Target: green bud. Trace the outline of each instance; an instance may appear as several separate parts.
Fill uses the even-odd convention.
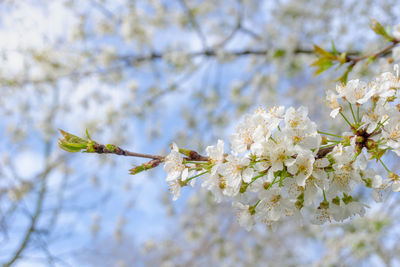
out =
[[[245,193],[247,189],[248,185],[248,183],[243,182],[240,187],[240,193]]]
[[[64,131],[60,129],[61,130],[59,130],[63,137],[63,139],[58,138],[58,144],[60,148],[69,152],[75,153],[85,149],[87,149],[88,145],[89,142],[79,137]]]
[[[255,208],[255,206],[250,206],[248,209],[250,214],[253,215],[256,213]]]
[[[348,195],[344,193],[343,195],[345,196],[342,198],[342,200],[346,205],[354,201],[351,195]]]
[[[134,175],[140,172],[154,168],[158,166],[161,162],[161,160],[159,159],[155,159],[141,165],[135,167],[129,170],[130,172],[130,174]]]
[[[114,152],[114,151],[116,148],[116,146],[112,144],[107,144],[106,147],[110,152]]]
[[[332,199],[332,203],[336,205],[340,205],[340,198],[337,196],[336,198]]]
[[[374,19],[373,18],[370,24],[370,28],[377,34],[382,36],[386,39],[390,41],[393,41],[393,37],[388,34],[384,28],[379,22]]]
[[[270,188],[271,183],[267,182],[266,181],[263,185],[263,187],[266,191],[267,190]]]
[[[299,210],[301,210],[304,206],[304,201],[297,200],[295,203],[295,207]]]
[[[321,202],[319,207],[317,208],[322,209],[328,209],[329,207],[329,202],[325,200]]]

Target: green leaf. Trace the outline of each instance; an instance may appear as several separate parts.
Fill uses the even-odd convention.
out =
[[[328,51],[327,51],[320,47],[316,45],[312,45],[314,46],[314,51],[315,53],[320,55],[325,58],[331,59],[335,59],[336,58],[335,55]]]
[[[351,71],[353,69],[354,65],[349,65],[347,68],[347,69],[340,78],[339,78],[335,81],[341,81],[339,82],[346,83],[347,81],[348,75]]]
[[[79,152],[83,149],[86,149],[86,146],[82,144],[69,143],[65,142],[59,141],[59,147],[68,152],[70,152],[74,153]]]
[[[386,39],[390,41],[393,41],[394,38],[390,35],[389,35],[385,29],[377,20],[373,19],[372,20],[370,24],[370,28],[377,34],[382,36]]]
[[[334,54],[335,56],[338,55],[338,51],[336,49],[333,39],[331,41],[332,49],[333,56]]]
[[[65,141],[71,143],[75,143],[86,144],[87,142],[87,141],[79,137],[64,131],[61,129],[59,129],[60,132],[63,136]]]
[[[59,129],[59,130],[63,137],[63,139],[58,139],[58,144],[60,148],[69,152],[75,153],[88,148],[89,142],[79,137]]]
[[[313,66],[317,67],[317,70],[315,72],[315,76],[316,76],[333,66],[335,64],[332,61],[332,60],[325,58],[321,57],[312,63],[311,66]]]
[[[85,133],[86,131],[86,135],[89,141],[90,139],[91,141],[91,138],[87,129],[86,129]]]

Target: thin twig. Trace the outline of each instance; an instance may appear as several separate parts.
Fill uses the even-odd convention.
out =
[[[163,156],[157,155],[153,155],[141,153],[132,152],[121,148],[116,146],[115,147],[113,150],[108,149],[105,145],[96,143],[93,146],[95,153],[101,154],[105,153],[109,154],[113,154],[125,156],[139,157],[143,158],[156,159],[163,160],[164,158]]]
[[[185,1],[186,0],[179,0],[179,2],[183,8],[188,17],[189,20],[193,28],[197,33],[201,41],[204,48],[208,47],[207,46],[207,41],[205,36],[193,13],[193,12],[188,6]]]
[[[346,56],[346,62],[348,62],[354,65],[358,63],[360,61],[371,58],[377,59],[376,58],[386,55],[389,52],[396,46],[400,43],[400,40],[395,39],[395,40],[392,41],[392,44],[377,52],[367,55],[356,57],[350,56]]]

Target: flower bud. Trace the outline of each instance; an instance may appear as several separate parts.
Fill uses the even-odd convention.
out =
[[[325,145],[329,143],[327,142],[328,140],[329,139],[325,136],[323,136],[321,141],[321,145]]]
[[[225,189],[226,187],[226,181],[223,179],[221,179],[219,183],[219,188],[221,189]]]
[[[319,209],[328,209],[329,207],[329,202],[325,200],[321,202],[318,208]]]
[[[358,136],[360,135],[356,136],[356,142],[359,143],[363,143],[364,141],[364,137],[362,136]]]
[[[248,209],[250,214],[253,215],[256,213],[255,206],[250,206]]]
[[[263,184],[264,189],[267,190],[268,190],[271,184],[272,183],[266,182]]]
[[[340,205],[340,199],[337,195],[337,197],[332,199],[332,203],[336,205]]]
[[[395,181],[399,180],[399,175],[397,175],[397,174],[393,172],[389,172],[388,177],[389,178],[393,181]]]
[[[374,140],[370,139],[368,139],[366,143],[366,146],[368,150],[373,149],[376,147],[376,144]]]

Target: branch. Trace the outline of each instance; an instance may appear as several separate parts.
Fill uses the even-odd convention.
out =
[[[385,56],[387,54],[395,47],[400,43],[400,40],[395,39],[390,45],[385,48],[374,53],[368,54],[363,56],[357,57],[346,56],[346,62],[354,65],[360,61],[367,59],[371,59],[375,60],[376,58]]]
[[[103,154],[103,153],[120,155],[124,156],[128,156],[146,158],[152,159],[163,160],[164,158],[163,156],[157,155],[153,155],[141,153],[132,152],[127,150],[125,150],[117,146],[111,145],[105,145],[97,143],[93,144],[94,153]]]
[[[163,58],[165,54],[161,53],[154,52],[148,55],[139,56],[135,55],[129,55],[121,56],[117,59],[123,60],[131,64],[135,64],[144,62],[149,61],[158,60]],[[257,55],[267,55],[271,52],[276,51],[284,51],[280,49],[271,50],[273,49],[243,49],[245,50],[230,51],[226,51],[224,54],[227,56],[239,57]],[[206,49],[202,51],[190,52],[186,54],[189,58],[194,58],[203,56],[206,57],[216,57],[218,53],[212,49]],[[293,54],[314,54],[315,50],[311,49],[301,48],[300,47],[293,50]],[[347,53],[347,55],[358,55],[361,54],[357,51],[352,51]]]
[[[183,8],[192,26],[197,33],[201,41],[204,48],[207,47],[207,41],[205,36],[202,31],[200,26],[196,20],[195,15],[194,17],[193,11],[189,8],[184,0],[179,0],[179,2]]]
[[[12,265],[14,262],[18,260],[30,241],[31,236],[35,230],[37,222],[42,210],[42,207],[47,188],[47,182],[46,184],[47,178],[48,176],[52,169],[53,168],[46,168],[46,170],[43,174],[40,180],[41,180],[41,186],[38,198],[36,202],[35,209],[35,211],[31,219],[31,221],[28,229],[24,236],[23,240],[14,255],[8,262],[3,264],[4,267],[8,267]]]
[[[383,37],[385,40],[390,42],[390,44],[384,48],[376,52],[361,56],[352,55],[345,52],[340,53],[336,50],[333,40],[332,43],[332,51],[328,51],[314,44],[314,51],[318,58],[310,65],[316,67],[315,75],[318,75],[328,69],[335,65],[339,64],[339,67],[344,64],[348,64],[346,70],[338,80],[344,83],[347,81],[348,74],[353,70],[354,66],[358,63],[362,61],[367,60],[364,67],[366,67],[378,58],[386,56],[390,51],[400,43],[400,39],[395,38],[394,36],[388,33],[380,23],[375,20],[372,20],[371,29],[377,34]]]

